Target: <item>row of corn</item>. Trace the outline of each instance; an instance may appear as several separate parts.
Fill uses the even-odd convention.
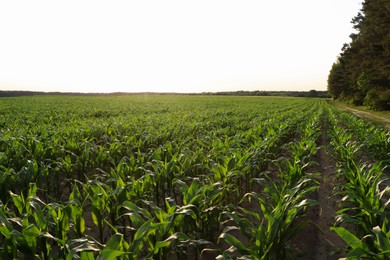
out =
[[[335,148],[338,141],[342,148],[348,147],[339,140],[337,116],[327,112],[324,101],[310,99],[159,96],[137,96],[133,97],[69,97],[60,99],[56,97],[36,97],[1,100],[2,112],[0,119],[0,258],[9,259],[31,258],[42,259],[197,259],[214,257],[220,259],[286,259],[292,256],[291,240],[306,224],[302,219],[308,207],[316,205],[310,194],[318,189],[317,174],[312,172],[320,130],[322,117],[327,114],[335,132],[332,142]],[[338,233],[345,231],[343,216],[351,212],[339,211],[341,227],[334,227]],[[340,157],[340,169],[354,166]],[[339,148],[337,154],[349,154]],[[380,168],[364,167],[373,172]],[[381,221],[370,228],[384,225]]]
[[[329,118],[331,145],[337,161],[338,175],[342,181],[339,186],[335,188],[335,195],[341,198],[339,202],[339,207],[335,221],[335,227],[331,228],[348,244],[347,259],[390,259],[390,225],[389,221],[390,213],[390,189],[388,177],[385,173],[389,160],[390,134],[387,130],[376,129],[370,124],[361,119],[346,113],[329,109]]]

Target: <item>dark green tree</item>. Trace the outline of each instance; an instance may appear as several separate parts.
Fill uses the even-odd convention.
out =
[[[356,32],[350,35],[351,43],[343,46],[341,54],[336,63],[333,64],[328,77],[328,90],[332,97],[352,104],[359,105],[366,104],[371,108],[381,110],[386,109],[390,109],[390,1],[386,0],[365,0],[362,6],[362,10],[351,21]]]
[[[313,89],[308,92],[308,97],[318,97],[318,92],[315,90]]]
[[[339,59],[336,63],[334,63],[330,72],[328,79],[328,92],[332,95],[333,99],[339,99],[343,93],[343,89],[348,85],[345,75],[346,75],[345,70],[345,68]]]

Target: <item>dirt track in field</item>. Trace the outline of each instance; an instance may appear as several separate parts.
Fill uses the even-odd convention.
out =
[[[337,183],[335,162],[331,156],[326,145],[328,140],[327,133],[328,127],[327,123],[323,119],[321,130],[320,145],[320,149],[318,152],[318,159],[320,174],[319,180],[320,182],[320,188],[318,192],[318,200],[320,207],[316,220],[320,231],[317,234],[316,255],[315,259],[323,260],[328,259],[338,259],[346,255],[339,251],[346,246],[345,242],[333,231],[328,229],[333,225],[335,213],[338,208],[336,202],[337,198],[332,196],[333,189]]]
[[[334,222],[334,217],[337,210],[337,198],[332,195],[333,188],[339,183],[335,175],[336,169],[335,162],[329,153],[327,145],[328,141],[327,133],[328,127],[327,123],[323,119],[321,130],[321,135],[319,141],[319,150],[316,156],[316,162],[319,164],[310,171],[314,172],[318,172],[319,190],[314,194],[312,198],[318,200],[319,206],[308,209],[305,220],[311,222],[297,237],[294,242],[295,246],[295,252],[294,259],[335,260],[347,256],[342,250],[346,245],[338,235],[330,229]]]
[[[380,116],[374,114],[367,111],[365,111],[354,109],[350,107],[344,106],[337,106],[340,108],[347,111],[354,113],[354,114],[368,119],[380,121],[384,126],[385,129],[390,130],[390,119]]]

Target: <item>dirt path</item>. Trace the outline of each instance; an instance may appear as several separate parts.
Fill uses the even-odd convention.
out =
[[[340,252],[340,249],[344,248],[346,245],[338,235],[329,229],[333,224],[335,213],[338,208],[336,202],[336,198],[332,196],[333,187],[337,184],[337,180],[335,174],[336,169],[334,160],[330,155],[327,146],[327,133],[328,127],[327,122],[323,119],[321,130],[320,145],[320,149],[318,152],[319,171],[321,174],[319,178],[320,183],[320,187],[317,195],[317,199],[319,203],[319,210],[313,220],[318,226],[319,230],[317,234],[316,253],[316,257],[311,259],[325,260],[330,259],[338,259],[345,256],[344,252]]]
[[[385,128],[389,130],[390,130],[390,119],[380,116],[374,114],[367,111],[365,111],[354,109],[350,107],[344,106],[337,106],[340,108],[344,110],[349,111],[355,114],[356,115],[361,116],[368,119],[375,119],[383,123]]]
[[[309,208],[303,220],[311,223],[302,230],[293,241],[295,254],[292,259],[317,260],[333,260],[347,256],[341,251],[346,245],[338,235],[329,229],[333,226],[335,214],[338,208],[336,202],[336,198],[332,196],[333,187],[338,183],[335,174],[336,168],[335,163],[328,150],[327,143],[327,136],[328,126],[324,114],[322,121],[321,134],[318,145],[320,148],[316,155],[315,161],[319,164],[309,171],[320,173],[317,180],[319,181],[319,188],[318,192],[314,193],[311,198],[318,201],[319,206]]]

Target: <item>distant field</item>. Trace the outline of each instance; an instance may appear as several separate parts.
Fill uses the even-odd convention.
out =
[[[386,257],[390,249],[389,204],[389,184],[383,180],[388,173],[383,167],[390,164],[390,132],[330,105],[324,99],[306,98],[209,96],[174,96],[141,95],[137,96],[82,97],[74,96],[41,96],[6,98],[0,100],[0,259],[73,259],[112,259],[116,257],[126,259],[228,259],[240,257],[248,259],[276,259],[301,258],[328,259],[326,254],[333,252],[335,256],[358,255],[362,257]],[[321,231],[309,223],[314,221]]]

